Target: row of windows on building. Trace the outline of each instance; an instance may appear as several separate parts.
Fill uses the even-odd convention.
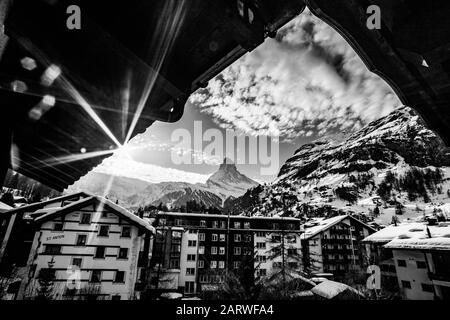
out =
[[[421,284],[422,291],[432,293],[434,293],[434,289],[432,284],[428,284],[422,283]],[[402,288],[407,289],[411,289],[411,282],[409,281],[403,280],[401,281],[402,287]]]
[[[424,261],[419,261],[421,260],[417,261],[416,262],[416,267],[419,269],[426,269],[427,267],[426,262]],[[403,260],[399,259],[398,261],[397,259],[397,265],[400,267],[405,267],[407,266],[406,261],[407,260]]]
[[[222,229],[232,228],[235,229],[250,229],[251,227],[250,221],[244,222],[234,221],[232,224],[231,222],[229,228],[227,221],[221,220],[222,221],[214,220],[211,223],[211,228]],[[192,222],[187,223],[182,219],[174,219],[173,226],[182,226],[185,224],[191,226],[193,225]],[[295,230],[295,224],[287,223],[283,223],[284,229],[289,230]],[[280,223],[271,223],[270,226],[272,230],[280,230]],[[199,220],[199,226],[205,228],[209,226],[206,220]],[[159,219],[159,225],[164,226],[168,224],[167,220],[164,218]]]
[[[109,237],[110,227],[109,225],[100,225],[98,231],[97,235],[100,237]],[[126,238],[130,238],[131,236],[131,227],[129,226],[122,226],[120,234],[121,237]],[[64,231],[64,223],[62,222],[55,222],[53,226],[53,231]]]
[[[343,255],[341,254],[337,255],[333,255],[329,254],[331,255],[327,255],[328,259],[331,260],[342,260],[346,259],[351,260],[359,260],[359,257],[355,255]]]
[[[103,279],[102,276],[102,270],[91,270],[89,278],[89,282],[94,283],[99,283],[103,281],[111,281],[114,283],[121,283],[121,284],[125,283],[125,277],[126,273],[125,271],[115,270],[113,279]],[[47,273],[45,274],[47,275],[51,272],[56,279],[56,270],[47,268],[43,268],[39,270],[41,274]],[[75,265],[79,265],[80,268],[82,263],[80,258],[73,258],[72,260],[72,264]]]
[[[226,248],[221,246],[222,247],[212,246],[209,251],[211,255],[225,255],[226,251],[225,252]],[[233,247],[233,254],[235,255],[239,255],[243,254],[247,255],[251,254],[252,251],[248,248],[237,247]],[[181,245],[171,245],[171,253],[180,253],[181,251]],[[206,250],[205,246],[199,246],[198,250],[198,254],[205,254]]]
[[[57,244],[46,244],[43,253],[47,255],[57,255],[61,254],[62,250],[62,246]],[[107,246],[96,246],[95,249],[94,258],[99,259],[104,259],[106,256],[106,250]],[[118,254],[114,255],[117,259],[128,259],[128,248],[118,248],[117,253]]]

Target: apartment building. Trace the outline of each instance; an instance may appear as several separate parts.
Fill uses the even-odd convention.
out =
[[[280,267],[282,257],[273,253],[273,249],[278,247],[282,244],[286,250],[295,250],[300,253],[300,220],[293,218],[277,218],[233,216],[205,214],[166,212],[159,212],[153,223],[157,231],[153,248],[152,261],[152,275],[151,288],[161,291],[177,291],[188,295],[210,290],[216,290],[223,281],[226,271],[247,272],[247,276],[252,278],[266,276],[270,274]],[[288,260],[290,264],[298,261],[292,261]]]
[[[305,271],[312,273],[332,273],[335,279],[342,279],[350,271],[364,272],[365,268],[368,264],[362,240],[376,231],[372,228],[354,217],[347,215],[342,215],[326,219],[322,218],[317,218],[310,221],[304,225],[304,232],[301,236],[302,245],[303,261]]]
[[[398,282],[403,298],[409,300],[450,300],[450,222],[441,222],[436,224],[420,223],[415,223],[403,224],[396,228],[392,227],[384,233],[393,234],[396,230],[396,236],[390,242],[385,245],[386,249],[392,250]]]
[[[90,196],[90,194],[82,192],[66,195],[48,200],[23,206],[6,211],[0,214],[0,277],[4,278],[8,278],[12,281],[8,288],[11,298],[16,298],[20,284],[19,279],[25,278],[27,270],[27,262],[35,233],[33,219],[43,214],[48,210],[60,208]]]
[[[151,236],[154,232],[154,228],[149,223],[110,201],[101,197],[89,196],[62,206],[50,206],[42,208],[30,214],[35,231],[27,261],[27,272],[21,284],[18,295],[18,299],[32,299],[38,297],[42,291],[41,281],[44,275],[51,275],[51,299],[136,299],[145,287]]]

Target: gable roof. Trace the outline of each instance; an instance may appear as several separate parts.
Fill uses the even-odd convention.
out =
[[[53,209],[46,213],[38,217],[33,220],[37,223],[42,223],[49,220],[53,219],[58,216],[74,211],[92,203],[101,204],[118,214],[125,219],[131,223],[139,228],[150,232],[155,233],[155,230],[153,226],[151,226],[149,222],[145,220],[140,218],[134,214],[124,208],[120,206],[115,204],[109,200],[102,197],[96,196],[90,196],[60,208]]]
[[[56,197],[45,201],[39,202],[34,203],[16,208],[13,208],[5,213],[9,214],[13,214],[17,213],[24,212],[36,211],[44,207],[49,204],[66,200],[76,197],[81,197],[85,198],[93,196],[93,195],[87,192],[79,192],[61,196],[60,197]]]
[[[367,228],[374,231],[375,232],[376,230],[372,227],[366,224],[350,215],[339,215],[341,216],[337,216],[330,218],[326,219],[320,218],[316,218],[314,222],[318,222],[318,224],[311,227],[306,227],[304,231],[305,231],[301,236],[302,241],[303,240],[307,240],[311,238],[337,224],[341,222],[347,218],[352,219],[357,222],[361,224]]]

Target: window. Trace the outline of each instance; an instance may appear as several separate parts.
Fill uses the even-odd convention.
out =
[[[218,268],[220,269],[224,269],[225,267],[225,261],[219,261],[218,264]]]
[[[402,280],[401,282],[402,286],[402,288],[409,289],[411,289],[411,285],[410,281],[406,281]]]
[[[89,213],[82,213],[81,216],[80,224],[90,224],[91,222],[91,214]]]
[[[217,252],[217,247],[211,247],[211,254],[216,255],[218,251]]]
[[[196,240],[188,240],[188,246],[191,247],[195,247],[197,244]]]
[[[397,265],[400,267],[406,267],[406,261],[404,260],[397,260]]]
[[[103,211],[101,215],[103,219],[104,218],[108,218],[108,212],[104,211]]]
[[[205,247],[203,246],[199,246],[199,250],[198,253],[200,254],[204,254],[205,250]]]
[[[204,220],[200,220],[200,226],[202,227],[206,227],[206,221]]]
[[[244,229],[250,229],[250,222],[244,222]]]
[[[240,265],[240,262],[238,261],[234,261],[233,263],[233,267],[234,269],[238,269]]]
[[[266,243],[264,242],[257,242],[257,248],[260,249],[265,249],[266,247]]]
[[[109,226],[107,225],[101,225],[99,229],[98,236],[103,237],[108,237],[109,233]]]
[[[180,265],[180,261],[177,259],[171,259],[170,262],[170,268],[173,269],[179,269]]]
[[[199,280],[200,283],[207,283],[208,281],[208,275],[200,275]]]
[[[195,291],[195,282],[191,281],[186,281],[185,284],[185,293],[194,293]]]
[[[198,267],[200,268],[204,268],[204,260],[199,260],[198,263]]]
[[[120,300],[121,300],[121,296],[119,295],[113,295],[111,298],[111,300],[115,301]]]
[[[234,222],[234,228],[236,229],[240,229],[241,225],[241,223],[239,222]]]
[[[128,238],[132,237],[131,236],[131,227],[129,226],[122,226],[122,228],[121,237]]]
[[[219,222],[217,221],[213,221],[212,226],[214,228],[218,228],[219,226]]]
[[[225,253],[225,247],[219,247],[219,253],[220,255],[224,255]]]
[[[59,245],[51,244],[47,244],[49,245],[45,245],[45,254],[60,254],[61,252],[61,246]]]
[[[124,283],[125,281],[125,272],[123,271],[116,271],[114,279],[115,284],[116,283]]]
[[[103,259],[105,258],[105,247],[103,246],[98,246],[96,249],[96,250],[94,258]]]
[[[257,255],[256,259],[257,259],[258,262],[266,262],[266,256],[264,255]]]
[[[426,284],[422,283],[421,286],[423,291],[425,292],[429,292],[433,293],[434,291],[433,285],[429,284]]]
[[[205,241],[205,233],[199,233],[199,241]]]
[[[288,248],[287,250],[287,254],[290,255],[296,255],[297,253],[297,249],[292,248]]]
[[[218,235],[216,234],[212,234],[212,241],[218,241]]]
[[[195,275],[195,268],[186,268],[186,275]]]
[[[118,255],[118,259],[127,259],[128,255],[128,248],[119,248]]]
[[[297,262],[288,262],[288,264],[289,268],[293,269],[297,269],[298,267],[298,266]]]
[[[210,263],[210,268],[214,269],[217,268],[217,261],[212,260]]]
[[[196,259],[196,255],[194,254],[188,254],[187,257],[187,261],[195,261]]]
[[[84,246],[86,245],[87,235],[86,235],[81,234],[77,236],[76,245],[79,246]]]
[[[81,268],[82,262],[82,258],[73,258],[72,260],[72,264],[70,265],[74,266],[78,266],[76,267]]]
[[[196,234],[197,232],[198,231],[194,229],[190,229],[187,231],[191,234]]]
[[[63,223],[57,222],[58,223],[54,223],[53,230],[54,231],[63,231]]]
[[[257,270],[257,275],[260,276],[266,276],[267,272],[267,270],[265,269],[261,269]]]
[[[251,242],[252,240],[252,238],[250,234],[247,234],[244,236],[245,242]]]
[[[422,269],[426,269],[426,262],[424,261],[416,261],[417,268]]]
[[[222,229],[226,229],[227,227],[226,221],[222,221],[221,220],[220,225]]]
[[[234,237],[234,241],[236,242],[240,242],[241,240],[241,234],[235,234]]]
[[[234,255],[241,255],[241,248],[239,247],[234,247]]]
[[[175,219],[175,225],[177,226],[181,226],[182,224],[182,220],[180,219]]]
[[[100,270],[93,270],[91,275],[90,282],[92,282],[97,283],[101,281],[101,279],[102,271]]]
[[[181,252],[181,245],[171,245],[171,253],[177,253]]]
[[[226,237],[225,234],[219,234],[219,239],[221,242],[225,242],[226,241]]]
[[[273,231],[274,230],[278,230],[279,228],[279,224],[277,223],[273,223],[272,226]]]

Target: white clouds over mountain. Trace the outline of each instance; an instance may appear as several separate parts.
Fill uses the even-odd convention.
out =
[[[339,131],[354,131],[371,121],[387,114],[400,104],[398,98],[382,79],[368,71],[363,63],[353,50],[337,32],[308,12],[304,12],[280,31],[276,40],[267,39],[265,43],[233,64],[209,83],[208,88],[200,90],[191,97],[191,102],[199,106],[203,112],[210,114],[222,127],[241,130],[248,134],[273,136],[280,135],[282,139],[289,140],[301,135],[308,136],[316,135],[320,136]]]

